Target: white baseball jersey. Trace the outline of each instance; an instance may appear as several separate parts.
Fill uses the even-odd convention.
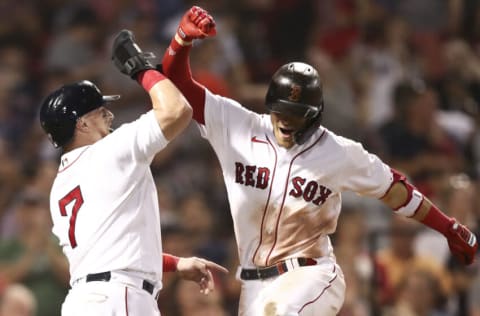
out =
[[[157,192],[150,169],[150,164],[155,154],[167,145],[167,141],[163,135],[153,112],[151,110],[132,123],[125,124],[101,140],[91,145],[75,149],[62,156],[57,176],[52,187],[50,198],[50,206],[53,223],[53,232],[58,238],[70,265],[71,283],[89,274],[123,269],[137,271],[156,275],[156,279],[160,283],[162,276],[162,250]]]
[[[287,149],[279,146],[276,142],[269,114],[262,115],[249,111],[233,100],[212,94],[207,89],[205,105],[205,124],[200,124],[201,133],[212,145],[219,159],[222,168],[230,205],[239,252],[240,263],[244,268],[268,266],[288,258],[301,257],[316,258],[334,256],[328,235],[335,231],[341,206],[341,192],[348,189],[362,195],[379,198],[387,191],[393,179],[390,168],[376,156],[365,151],[361,144],[337,135],[321,126],[306,143]]]

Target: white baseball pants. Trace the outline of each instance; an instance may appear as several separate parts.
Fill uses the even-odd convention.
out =
[[[340,267],[330,258],[322,258],[317,265],[298,267],[291,270],[276,277],[263,280],[254,280],[242,281],[242,287],[239,308],[239,316],[332,316],[337,314],[340,310],[343,304],[346,288],[343,273]]]
[[[160,314],[155,297],[141,288],[132,286],[133,285],[111,281],[107,282],[101,281],[93,281],[95,282],[82,283],[75,285],[69,292],[62,306],[62,316],[83,316],[87,315],[92,316],[160,316]]]

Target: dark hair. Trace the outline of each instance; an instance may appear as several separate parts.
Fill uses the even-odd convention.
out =
[[[415,98],[423,94],[428,89],[424,81],[420,79],[407,79],[398,83],[395,87],[393,91],[393,101],[396,113],[401,118],[403,118],[405,114],[405,111]]]

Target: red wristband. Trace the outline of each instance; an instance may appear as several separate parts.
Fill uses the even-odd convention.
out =
[[[168,53],[172,55],[175,55],[180,52],[179,51],[183,50],[187,50],[189,51],[191,49],[192,45],[182,45],[174,38],[173,38],[170,43],[170,45],[168,48]]]
[[[148,93],[152,87],[157,83],[167,78],[163,75],[163,74],[156,70],[150,69],[139,73],[138,77],[137,75],[137,80]]]
[[[449,217],[442,212],[434,205],[432,205],[429,211],[425,217],[421,222],[427,226],[445,235],[448,231],[452,223],[453,219]]]
[[[162,258],[163,258],[163,262],[162,271],[165,272],[173,272],[177,270],[177,266],[179,259],[178,257],[174,256],[169,254],[163,253]]]

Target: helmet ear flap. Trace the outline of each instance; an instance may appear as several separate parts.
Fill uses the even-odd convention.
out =
[[[313,134],[320,126],[322,118],[322,110],[321,110],[320,110],[315,117],[314,117],[306,121],[305,127],[299,130],[293,135],[294,137],[295,142],[299,145],[301,145],[305,143]],[[322,109],[323,109],[323,103],[322,105]]]

